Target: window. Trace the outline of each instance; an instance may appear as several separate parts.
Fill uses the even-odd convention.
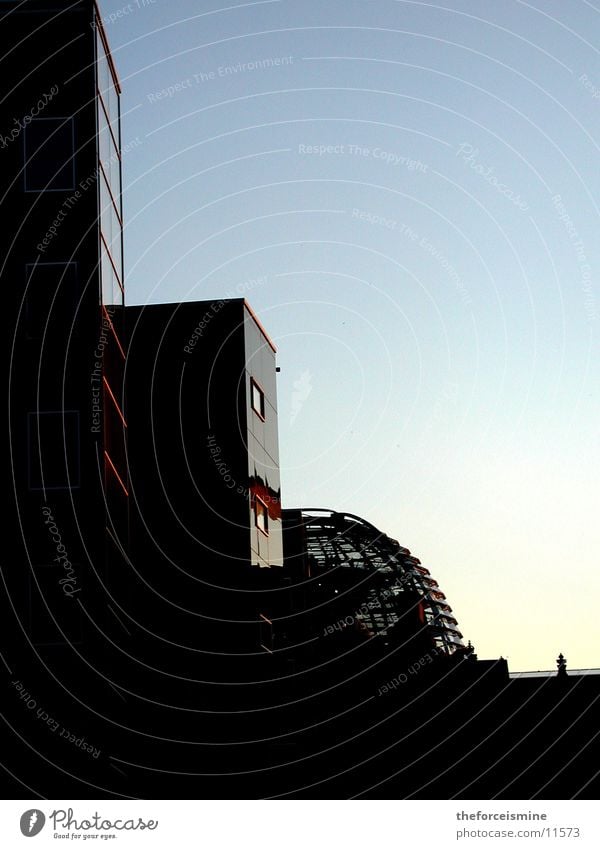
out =
[[[105,306],[121,306],[124,302],[124,290],[108,250],[105,243],[104,238],[101,238],[101,261],[102,293],[102,304]]]
[[[266,504],[259,498],[255,496],[255,526],[267,536],[269,532],[268,523],[268,509]]]
[[[30,412],[28,417],[29,479],[29,486],[31,490],[63,489],[80,487],[80,430],[79,413],[75,411],[53,411],[51,412]]]
[[[253,410],[257,413],[262,420],[265,420],[265,400],[264,393],[260,387],[252,377],[251,382],[251,402]]]
[[[78,289],[77,267],[75,263],[39,263],[35,265],[30,264],[26,265],[26,275],[27,291],[25,301],[25,326],[27,339],[41,340],[45,334],[48,338],[56,330],[55,325],[59,324],[62,332],[68,335],[78,333],[80,328],[76,313],[80,296]]]
[[[64,602],[66,598],[77,599],[76,593],[80,586],[81,568],[77,563],[63,560],[58,567],[58,574],[56,563],[48,564],[34,564],[33,569],[35,575],[29,574],[29,635],[35,645],[55,645],[68,646],[81,643],[83,638],[83,616],[81,606],[70,601]],[[61,585],[60,580],[65,580]]]
[[[58,191],[73,190],[75,186],[74,159],[74,127],[72,118],[41,118],[32,120],[25,128],[24,139],[25,171],[25,190],[29,192],[42,191]]]
[[[98,90],[101,100],[100,109],[104,108],[109,120],[116,145],[120,146],[119,131],[119,94],[116,79],[113,73],[112,64],[108,56],[99,26],[97,31],[97,80]]]

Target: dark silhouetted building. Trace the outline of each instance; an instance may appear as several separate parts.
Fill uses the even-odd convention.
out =
[[[128,422],[128,457],[135,517],[132,521],[133,544],[148,557],[179,562],[201,574],[203,566],[217,563],[226,580],[228,566],[281,567],[283,563],[277,414],[275,348],[244,299],[130,307],[126,308],[129,344],[126,385],[126,410]]]
[[[12,494],[5,547],[19,623],[27,624],[33,645],[62,645],[67,640],[77,641],[87,625],[77,602],[96,600],[120,546],[127,543],[127,482],[121,390],[125,353],[123,333],[123,287],[119,84],[95,4],[89,0],[74,3],[33,2],[2,4],[0,60],[3,90],[0,124],[2,166],[0,179],[3,213],[1,278],[4,294],[6,328],[2,366],[3,390],[9,412],[3,433],[4,475]]]
[[[126,307],[128,350],[125,387],[128,428],[128,465],[131,490],[131,593],[172,640],[189,631],[197,645],[232,652],[270,651],[273,647],[272,620],[276,593],[261,594],[282,583],[283,554],[277,417],[275,347],[244,299],[213,301]],[[139,573],[152,588],[148,592],[140,586]],[[183,612],[191,608],[197,616],[195,620]]]
[[[14,781],[12,794],[60,798],[260,798],[269,796],[301,798],[549,798],[597,795],[599,677],[566,673],[543,678],[509,678],[506,660],[476,661],[437,582],[410,551],[360,517],[326,510],[281,510],[277,420],[275,348],[244,299],[124,307],[119,84],[97,8],[93,0],[1,2],[0,63],[4,92],[0,110],[0,181],[3,215],[1,274],[7,330],[2,336],[2,390],[9,409],[3,425],[3,473],[11,497],[4,522],[2,620],[11,637],[2,653],[5,693],[1,744],[4,768]]]

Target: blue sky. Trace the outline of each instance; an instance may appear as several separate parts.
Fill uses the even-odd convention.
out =
[[[585,1],[420,3],[391,0],[283,0],[225,5],[192,0],[104,0],[100,6],[123,87],[122,108],[126,283],[129,304],[245,295],[278,345],[280,439],[284,506],[323,506],[360,514],[409,547],[436,576],[480,657],[508,656],[511,669],[550,668],[561,650],[572,667],[600,666],[596,600],[600,594],[598,508],[598,329],[600,318],[598,207],[600,120],[599,12]]]

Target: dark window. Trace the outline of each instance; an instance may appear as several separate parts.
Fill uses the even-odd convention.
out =
[[[255,381],[251,378],[251,402],[253,410],[264,420],[265,418],[265,402],[264,393]]]
[[[50,336],[60,328],[60,334],[66,336],[75,334],[78,328],[75,316],[79,299],[79,293],[77,289],[77,268],[75,263],[40,263],[26,266],[27,288],[25,303],[25,325],[27,338],[40,340],[45,335]]]
[[[267,535],[269,534],[268,519],[268,509],[266,505],[262,500],[255,496],[255,524],[257,528]]]
[[[74,156],[74,131],[72,118],[44,118],[34,120],[25,128],[24,139],[25,171],[25,191],[60,191],[75,189]]]
[[[75,411],[30,412],[28,416],[29,482],[29,487],[34,490],[75,488],[80,486],[80,472],[79,413]]]
[[[59,563],[33,565],[35,576],[29,575],[29,634],[33,643],[37,645],[70,645],[82,643],[82,609],[79,604],[74,603],[80,589],[81,569],[79,565],[63,560]],[[53,544],[48,533],[46,537],[50,548]]]

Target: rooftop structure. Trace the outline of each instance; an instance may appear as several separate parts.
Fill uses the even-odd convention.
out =
[[[312,602],[317,595],[339,604],[344,604],[344,596],[349,596],[349,605],[355,612],[348,626],[364,635],[391,638],[396,631],[406,632],[406,618],[413,617],[415,631],[419,631],[434,651],[448,656],[459,650],[465,651],[457,621],[445,595],[426,567],[407,549],[365,520],[355,515],[328,510],[303,508],[298,510],[284,510],[284,520],[289,542],[286,563],[290,569],[305,576],[310,581]],[[336,620],[328,610],[327,618]]]

